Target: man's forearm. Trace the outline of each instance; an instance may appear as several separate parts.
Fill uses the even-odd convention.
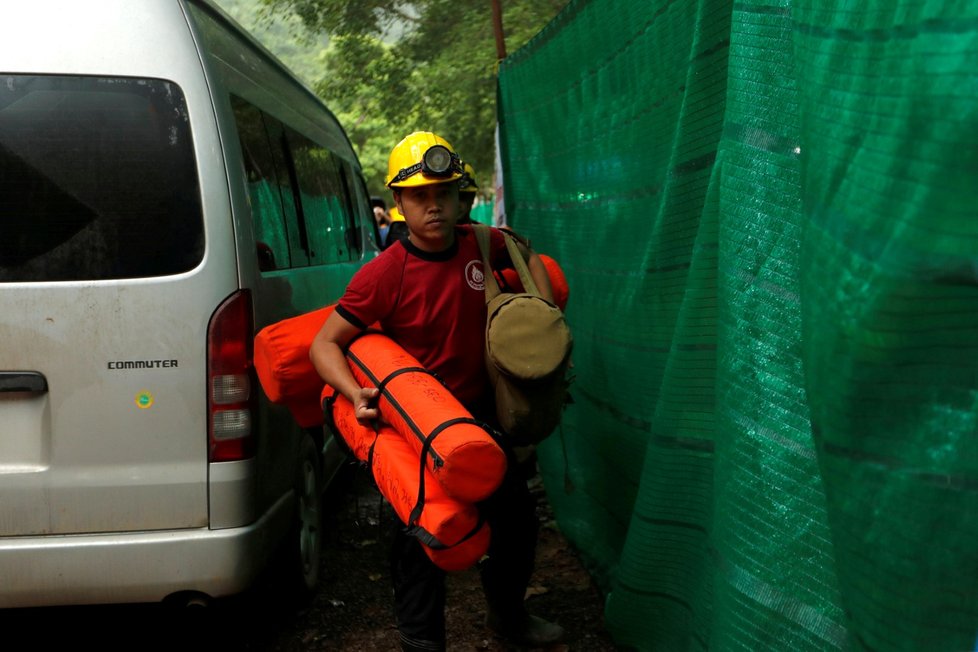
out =
[[[353,402],[355,402],[360,387],[352,373],[342,349],[335,343],[327,341],[316,341],[310,351],[310,358],[316,370],[324,381]]]

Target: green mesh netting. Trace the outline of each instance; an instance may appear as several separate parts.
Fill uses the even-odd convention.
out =
[[[561,263],[572,288],[567,313],[575,334],[573,398],[563,426],[539,451],[544,479],[561,528],[581,551],[607,595],[606,622],[620,646],[645,650],[975,650],[978,612],[978,6],[974,1],[898,0],[751,1],[574,0],[539,36],[501,64],[499,108],[508,222]]]
[[[493,221],[493,212],[494,206],[492,202],[486,202],[473,206],[470,213],[470,217],[473,221],[484,224],[492,225]]]

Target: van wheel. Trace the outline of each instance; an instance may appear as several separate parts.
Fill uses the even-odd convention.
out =
[[[311,437],[305,436],[301,442],[295,480],[296,502],[292,528],[285,541],[281,560],[284,566],[286,589],[293,597],[301,602],[308,601],[315,592],[320,578],[321,553],[323,540],[322,521],[323,493],[320,454]]]

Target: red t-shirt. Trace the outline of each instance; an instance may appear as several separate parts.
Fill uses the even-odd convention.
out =
[[[427,369],[437,374],[457,399],[472,410],[486,398],[488,386],[484,357],[486,312],[483,263],[477,241],[470,225],[458,225],[455,230],[455,243],[443,252],[426,252],[403,240],[395,243],[355,273],[335,311],[360,329],[379,321],[385,333],[398,343]],[[502,233],[492,228],[490,240],[490,259],[494,267],[508,259]]]

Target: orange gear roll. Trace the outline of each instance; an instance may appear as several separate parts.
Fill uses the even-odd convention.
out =
[[[419,453],[395,428],[378,421],[376,429],[361,424],[355,417],[353,404],[342,395],[337,395],[329,385],[322,392],[324,413],[336,432],[341,436],[357,459],[368,464],[377,486],[383,496],[392,506],[400,519],[408,528],[408,532],[419,539],[425,552],[438,567],[447,571],[463,570],[472,566],[487,552],[490,538],[489,524],[481,519],[476,506],[450,498],[430,471],[421,465]]]
[[[448,495],[464,502],[475,503],[487,498],[499,486],[506,471],[506,457],[503,451],[483,425],[474,420],[471,415],[443,384],[398,344],[383,334],[369,331],[352,341],[348,348],[347,358],[355,379],[362,387],[376,387],[381,390],[378,405],[383,419],[394,427],[415,449]]]
[[[335,303],[323,308],[280,321],[261,329],[254,339],[254,364],[261,385],[270,402],[287,405],[300,427],[308,427],[323,425],[323,414],[319,399],[324,383],[309,359],[309,350],[314,338],[335,308]]]
[[[260,330],[254,340],[254,364],[261,387],[271,402],[287,405],[298,425],[305,428],[323,425],[323,414],[320,402],[320,392],[325,384],[309,359],[309,351],[313,340],[336,307],[335,303],[319,309],[271,324]]]

